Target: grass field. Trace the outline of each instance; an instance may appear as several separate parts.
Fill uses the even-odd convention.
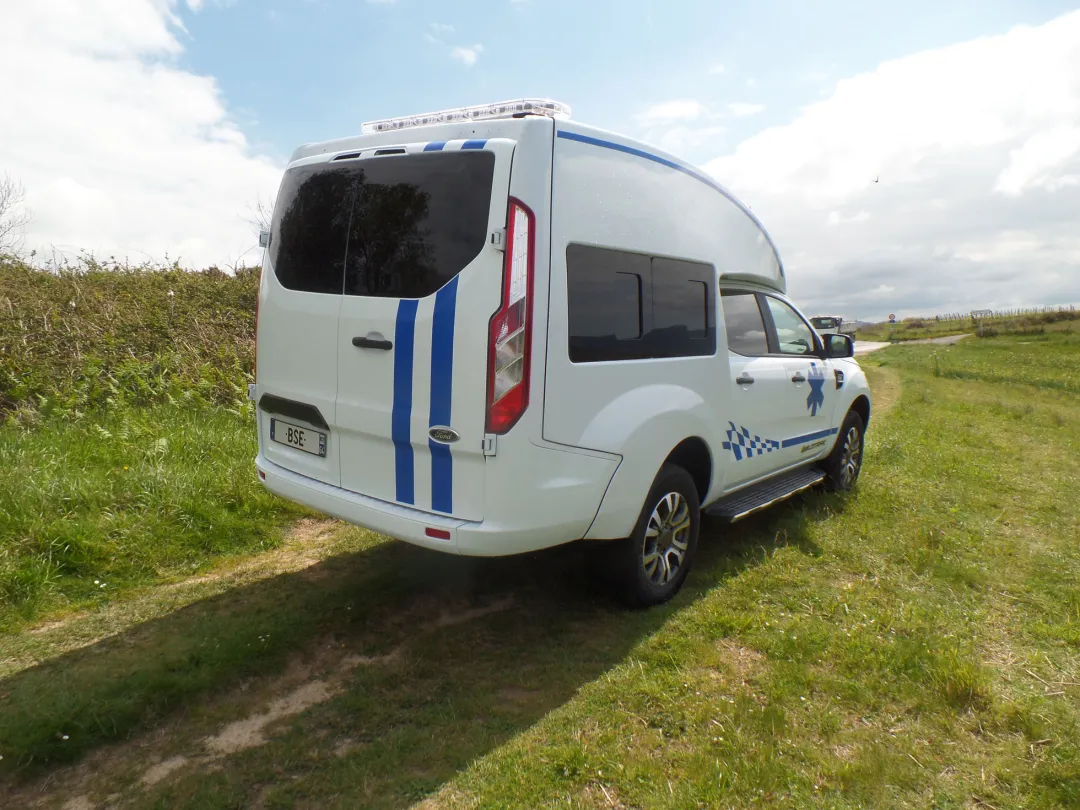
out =
[[[926,317],[922,318],[909,318],[894,324],[884,322],[860,328],[857,333],[857,340],[899,342],[964,334],[978,334],[978,323],[969,317],[945,318]],[[1074,308],[1059,308],[1015,314],[998,313],[983,320],[983,337],[1040,335],[1050,332],[1080,330],[1080,313]]]
[[[52,419],[31,430],[15,424],[0,426],[0,632],[13,630],[42,613],[90,609],[132,588],[192,574],[217,556],[266,550],[279,541],[282,519],[304,513],[267,493],[255,477],[252,464],[256,451],[254,419],[247,413],[194,405],[124,408],[72,422]]]
[[[242,561],[236,558],[169,587],[139,587],[107,604],[0,638],[0,805],[240,808],[742,807],[1058,808],[1080,806],[1080,473],[1080,337],[1051,334],[964,341],[955,347],[896,346],[865,360],[877,398],[861,486],[849,497],[814,493],[732,527],[706,523],[699,562],[680,597],[663,608],[629,614],[592,589],[575,548],[503,560],[450,559],[334,524],[305,522],[280,547]]]

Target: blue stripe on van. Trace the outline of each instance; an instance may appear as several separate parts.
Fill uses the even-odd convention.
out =
[[[812,433],[785,439],[782,442],[782,447],[786,448],[807,442],[829,437],[838,433],[838,428],[831,428]]]
[[[414,505],[414,458],[411,440],[411,415],[412,411],[415,326],[418,300],[400,300],[398,307],[395,329],[392,420],[391,432],[395,453],[396,501]]]
[[[710,177],[690,167],[664,157],[633,147],[561,129],[557,133],[557,137],[586,144],[609,149],[645,159],[678,171],[696,179],[714,189],[742,210],[757,226],[768,242],[774,253],[782,276],[786,277],[778,249],[761,222],[747,207],[726,189]]]
[[[432,151],[441,151],[445,147],[446,141],[442,142],[430,142],[425,145],[423,151],[427,152]]]
[[[486,144],[486,139],[478,139],[474,140],[466,140],[461,147],[462,150],[479,150],[484,148]]]
[[[433,317],[432,336],[429,427],[451,427],[451,421],[454,339],[458,277],[455,277],[436,294]],[[428,439],[431,458],[432,510],[452,514],[453,490],[453,460],[450,446]]]

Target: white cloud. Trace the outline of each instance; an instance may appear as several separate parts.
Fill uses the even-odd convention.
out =
[[[470,47],[465,47],[459,46],[452,49],[450,53],[451,58],[459,61],[468,66],[472,66],[477,62],[479,55],[483,49],[482,44],[477,44]]]
[[[72,254],[86,249],[101,257],[175,259],[191,266],[234,261],[257,241],[246,219],[250,205],[258,198],[273,199],[281,170],[271,159],[254,154],[226,108],[214,78],[189,73],[176,66],[175,57],[183,50],[177,37],[176,0],[54,0],[50,3],[20,3],[8,6],[0,33],[0,98],[4,98],[4,134],[0,141],[0,169],[23,182],[34,218],[24,248],[47,252],[52,248]],[[199,7],[197,0],[186,0],[189,7]]]
[[[655,104],[647,108],[637,115],[637,121],[641,126],[650,127],[660,126],[676,122],[694,121],[704,117],[708,111],[704,104],[694,99],[678,99]]]
[[[839,81],[829,98],[804,108],[789,124],[764,130],[706,168],[751,205],[780,246],[793,296],[816,307],[846,307],[852,317],[882,316],[890,311],[931,313],[994,306],[1080,302],[1080,235],[1075,224],[1080,205],[1080,12],[1074,12],[1037,27],[1019,27],[1005,34],[919,53],[884,63],[871,72]]]
[[[709,75],[723,75],[727,73],[726,66],[720,63],[716,63],[710,67],[708,71]]]
[[[430,23],[430,29],[433,34],[439,37],[455,33],[455,28],[453,25],[437,23]]]
[[[761,113],[766,109],[764,105],[754,103],[736,102],[728,104],[728,109],[731,114],[736,117],[749,117]]]
[[[864,222],[871,218],[868,211],[860,211],[852,215],[846,215],[839,211],[834,210],[829,213],[827,221],[831,226]]]
[[[1027,190],[1041,187],[1050,190],[1077,183],[1077,174],[1062,174],[1059,170],[1080,152],[1080,126],[1061,126],[1049,131],[1034,134],[1019,147],[1011,151],[1009,164],[998,177],[994,190],[1011,195],[1020,195]]]

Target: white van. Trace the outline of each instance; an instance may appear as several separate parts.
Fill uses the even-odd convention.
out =
[[[365,124],[362,135],[297,149],[282,180],[264,256],[257,325],[258,473],[270,491],[348,521],[427,548],[465,555],[508,555],[578,540],[606,541],[602,555],[628,601],[641,605],[661,602],[679,590],[694,557],[702,512],[734,520],[817,483],[849,489],[858,477],[871,400],[847,337],[819,336],[785,296],[785,276],[776,248],[757,219],[725,189],[703,172],[646,145],[573,122],[558,102],[526,100]]]

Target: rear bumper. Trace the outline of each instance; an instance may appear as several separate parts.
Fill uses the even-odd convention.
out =
[[[533,480],[523,487],[520,479],[512,494],[506,490],[506,476],[495,463],[489,473],[488,499],[485,505],[485,520],[478,522],[466,521],[383,501],[327,484],[290,471],[270,461],[261,452],[255,462],[268,491],[353,524],[429,549],[470,556],[502,556],[533,551],[573,541],[584,536],[593,520],[617,465],[615,461],[570,453],[554,452],[561,462],[546,480]],[[432,538],[426,532],[429,528],[449,533],[449,539]]]

